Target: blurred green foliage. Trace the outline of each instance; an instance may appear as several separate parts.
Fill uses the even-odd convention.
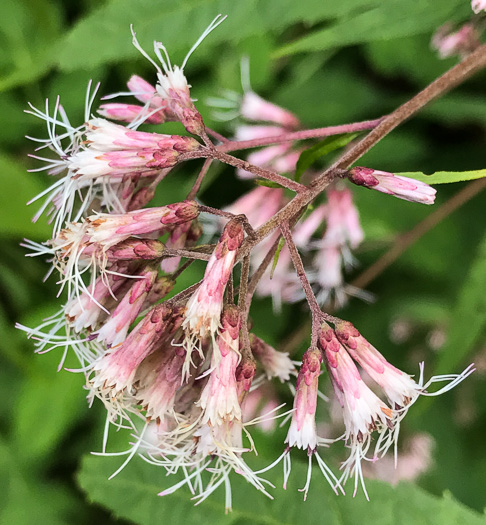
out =
[[[121,523],[123,517],[136,523],[289,523],[486,523],[480,514],[486,505],[486,449],[482,440],[486,430],[485,341],[484,337],[486,272],[485,195],[479,194],[425,235],[368,287],[378,300],[372,306],[353,299],[340,316],[352,321],[395,364],[414,374],[419,360],[426,361],[426,374],[456,372],[476,358],[479,370],[457,390],[432,402],[419,401],[403,424],[403,438],[419,430],[429,433],[435,439],[434,464],[415,486],[404,484],[395,488],[370,481],[371,504],[348,496],[337,499],[316,477],[306,505],[294,486],[271,504],[242,484],[233,515],[225,518],[218,500],[193,508],[185,492],[165,499],[154,495],[164,487],[164,474],[136,459],[110,483],[106,478],[123,460],[81,457],[100,449],[104,415],[100,405],[88,410],[79,375],[56,369],[62,353],[34,356],[32,343],[12,327],[16,321],[33,326],[56,311],[56,286],[52,279],[41,283],[47,267],[40,259],[26,259],[18,243],[25,236],[40,242],[50,235],[46,222],[30,223],[36,204],[26,208],[25,203],[49,184],[43,173],[25,173],[39,164],[25,156],[34,149],[23,135],[46,136],[41,122],[23,113],[28,100],[38,107],[59,95],[73,123],[82,123],[87,80],[102,81],[101,94],[120,91],[132,72],[153,79],[153,69],[131,45],[130,23],[147,50],[154,39],[163,40],[176,64],[217,13],[229,14],[228,20],[209,37],[191,59],[186,71],[199,107],[209,126],[229,134],[232,128],[214,121],[204,99],[222,89],[240,89],[239,65],[242,54],[250,57],[252,87],[264,96],[293,110],[308,127],[338,124],[385,115],[454,64],[454,59],[440,61],[428,47],[432,31],[449,20],[460,22],[472,16],[468,0],[239,0],[116,0],[71,2],[67,0],[3,0],[0,4],[0,108],[4,123],[0,130],[0,232],[3,247],[0,262],[0,392],[4,401],[0,405],[0,523],[19,525],[40,523]],[[429,106],[367,153],[359,163],[395,172],[475,171],[485,168],[486,132],[485,71]],[[358,188],[355,193],[367,239],[357,256],[360,262],[355,274],[375,261],[399,234],[408,231],[432,210]],[[277,346],[307,319],[305,308],[296,305],[275,316],[267,299],[252,305],[255,332]],[[235,179],[230,169],[215,167],[203,185],[202,199],[212,207],[227,204],[252,185]],[[190,164],[170,175],[155,200],[159,203],[174,202],[192,185],[197,167]],[[261,437],[261,456],[269,460],[282,450],[282,431]],[[438,186],[437,208],[468,183]],[[193,283],[205,266],[196,264],[181,278],[176,291]],[[398,337],[399,325],[409,327]]]

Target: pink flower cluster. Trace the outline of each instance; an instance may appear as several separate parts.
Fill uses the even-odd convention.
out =
[[[58,179],[38,198],[45,198],[40,214],[49,208],[54,225],[52,239],[42,244],[25,241],[33,254],[50,257],[66,302],[59,313],[34,329],[18,326],[36,341],[38,352],[62,348],[61,368],[70,348],[79,361],[90,401],[101,400],[108,413],[102,455],[112,426],[131,429],[134,441],[123,466],[136,454],[170,474],[181,474],[183,479],[159,494],[168,495],[186,484],[198,504],[224,485],[227,509],[231,508],[231,473],[237,473],[267,496],[269,483],[260,475],[283,460],[285,486],[290,474],[290,450],[295,447],[307,451],[310,470],[303,490],[307,497],[314,458],[335,493],[340,492],[349,476],[364,487],[361,461],[375,460],[396,444],[401,419],[420,395],[434,395],[449,390],[473,371],[469,368],[459,375],[438,376],[424,383],[422,373],[418,381],[391,365],[351,324],[334,318],[334,329],[324,322],[313,332],[312,345],[304,354],[298,372],[288,354],[278,351],[253,332],[247,306],[254,293],[273,296],[276,304],[308,298],[314,319],[325,316],[316,303],[342,305],[350,287],[344,284],[343,271],[354,262],[351,252],[357,249],[364,237],[352,195],[344,180],[333,181],[326,189],[324,201],[319,194],[311,210],[302,209],[293,219],[293,241],[309,268],[309,282],[295,262],[300,257],[287,236],[274,268],[261,266],[280,239],[278,224],[265,236],[258,237],[258,228],[272,220],[288,202],[283,188],[258,186],[221,212],[194,201],[198,186],[176,203],[147,207],[163,179],[182,161],[200,158],[215,161],[217,148],[191,98],[184,68],[195,47],[224,19],[217,17],[189,52],[181,67],[172,65],[163,43],[154,42],[155,61],[141,48],[133,32],[133,43],[155,67],[157,80],[154,86],[135,75],[128,82],[129,94],[141,103],[104,103],[98,111],[104,118],[91,116],[94,95],[89,94],[84,124],[73,128],[58,100],[52,114],[32,108],[32,113],[47,121],[49,139],[36,139],[40,150],[50,150],[54,158],[34,155],[46,163],[43,168]],[[237,132],[238,139],[279,136],[301,126],[295,115],[247,90],[239,100],[239,112],[245,119],[266,125],[240,126]],[[346,176],[351,182],[414,202],[432,204],[436,192],[426,184],[378,170],[355,166]],[[253,425],[271,428],[276,418],[287,416],[290,421],[282,455],[268,467],[255,472],[247,464],[246,455],[257,450],[248,430]],[[341,438],[319,436],[316,421],[320,377],[325,366],[342,409],[345,431]],[[293,173],[300,153],[289,141],[251,153],[249,162],[280,173]],[[342,438],[351,451],[339,479],[322,458],[319,451]],[[198,258],[206,263],[201,280],[171,296],[181,274]],[[202,212],[217,214],[221,233],[212,244],[197,244],[203,232]],[[159,125],[169,121],[181,122],[191,137],[136,130],[140,124]],[[271,380],[288,383],[294,397],[292,410],[282,413]],[[363,382],[360,369],[365,371],[383,392],[380,398]],[[436,381],[449,382],[435,394],[426,391]],[[243,259],[242,272],[234,271]]]

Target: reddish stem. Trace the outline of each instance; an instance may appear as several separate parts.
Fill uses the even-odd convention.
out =
[[[297,193],[306,190],[306,186],[285,177],[276,172],[253,165],[246,161],[216,150],[210,153],[212,157],[237,168],[247,171],[272,182],[276,183]]]
[[[212,163],[212,158],[207,158],[204,163],[193,186],[186,199],[189,200],[193,200],[196,196],[199,190],[203,180],[209,169]]]
[[[292,132],[288,132],[273,136],[261,138],[242,141],[227,141],[223,144],[215,147],[219,152],[227,152],[258,147],[277,144],[294,141],[325,137],[345,133],[349,133],[370,130],[374,128],[381,123],[384,117],[378,119],[348,124],[311,129]]]

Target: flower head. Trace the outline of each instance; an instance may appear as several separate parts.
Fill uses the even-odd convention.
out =
[[[112,103],[102,104],[98,110],[98,113],[107,118],[138,124],[138,122],[147,122],[153,124],[158,124],[175,119],[168,107],[167,101],[163,99],[158,95],[154,86],[137,75],[133,75],[127,83],[130,92],[122,94],[132,95],[138,100],[144,104],[144,106],[120,103]],[[115,94],[104,97],[105,100],[119,96],[121,94]]]
[[[157,73],[157,78],[156,91],[157,95],[163,103],[167,104],[167,111],[173,114],[172,120],[179,120],[191,134],[202,135],[205,133],[202,117],[196,109],[190,97],[190,87],[184,74],[184,68],[189,58],[195,50],[211,31],[224,21],[225,17],[218,15],[203,33],[187,54],[181,66],[172,65],[167,51],[164,45],[160,42],[154,42],[154,51],[156,56],[160,62],[159,66],[143,49],[138,42],[136,35],[132,28],[133,42],[134,46],[155,66]]]
[[[132,392],[135,376],[137,369],[144,359],[154,352],[160,343],[161,339],[171,333],[171,326],[174,322],[174,311],[168,305],[162,304],[152,308],[123,342],[110,350],[93,367],[94,374],[90,382],[93,390],[99,390],[102,395],[108,395],[114,397],[125,390]]]
[[[268,380],[275,377],[279,378],[281,382],[289,381],[291,375],[296,375],[295,367],[292,361],[289,357],[288,353],[280,352],[275,349],[258,337],[253,334],[250,334],[251,351],[263,368],[265,374]]]
[[[239,344],[240,319],[237,307],[229,304],[223,311],[221,318],[221,328],[216,339],[217,351],[213,351],[211,362],[211,372],[207,383],[202,392],[198,403],[203,411],[201,424],[208,423],[212,426],[221,425],[224,421],[241,420],[241,409],[238,397],[236,371],[240,357]]]
[[[369,188],[412,202],[416,202],[426,204],[433,204],[435,199],[436,190],[424,183],[407,177],[397,176],[391,173],[362,167],[355,167],[350,170],[348,176],[349,180],[355,184]]]
[[[218,243],[207,265],[203,280],[200,286],[188,301],[183,326],[186,336],[185,343],[187,351],[187,372],[190,365],[192,351],[198,348],[198,344],[204,337],[213,336],[219,327],[225,289],[235,263],[239,248],[243,242],[244,234],[242,226],[238,220],[233,219],[226,225]]]

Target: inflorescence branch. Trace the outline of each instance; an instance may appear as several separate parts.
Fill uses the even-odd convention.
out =
[[[437,395],[451,389],[474,371],[472,365],[462,373],[435,377],[424,383],[423,367],[418,381],[390,364],[352,324],[322,311],[321,305],[343,305],[346,296],[364,293],[343,283],[342,270],[353,263],[352,251],[362,242],[364,234],[346,181],[411,201],[432,205],[436,191],[426,184],[380,170],[352,165],[382,138],[424,106],[486,65],[486,46],[482,46],[409,101],[384,118],[304,131],[296,115],[259,97],[247,84],[244,94],[222,103],[227,109],[238,99],[237,113],[252,123],[232,141],[207,127],[195,105],[183,70],[196,47],[226,18],[218,15],[189,51],[181,67],[172,64],[163,43],[154,42],[155,60],[141,47],[133,30],[133,44],[155,68],[157,80],[155,86],[134,74],[128,82],[129,93],[141,104],[105,103],[97,110],[101,117],[91,116],[96,93],[88,93],[84,124],[73,128],[57,99],[52,115],[47,101],[45,111],[32,107],[29,112],[47,122],[48,139],[35,139],[39,150],[52,150],[56,159],[39,156],[49,174],[62,176],[35,199],[45,199],[37,216],[48,210],[53,222],[53,238],[42,244],[25,241],[32,255],[47,256],[67,298],[59,313],[33,329],[18,324],[36,343],[38,352],[63,348],[62,367],[68,349],[74,352],[85,375],[89,401],[98,398],[107,409],[106,443],[110,426],[131,429],[137,441],[126,461],[138,454],[167,473],[182,473],[182,480],[159,494],[164,497],[186,484],[198,504],[223,484],[227,509],[231,509],[231,472],[236,472],[267,496],[269,483],[260,475],[283,461],[285,487],[291,470],[291,449],[306,450],[310,464],[303,498],[308,492],[314,460],[336,494],[350,477],[365,490],[362,463],[380,458],[397,443],[401,420],[420,395]],[[298,371],[288,354],[274,349],[254,333],[249,318],[253,294],[272,295],[276,312],[283,303],[307,299],[312,319],[311,346],[304,354]],[[318,451],[336,441],[317,435],[316,415],[319,377],[325,365],[343,414],[346,431],[343,437],[350,452],[338,480]],[[321,174],[306,172],[307,186],[282,174],[294,173],[305,140],[371,130]],[[266,180],[223,211],[195,201],[214,160],[233,167],[242,179],[259,178]],[[256,448],[247,428],[288,414],[291,421],[281,456],[267,468],[254,472],[243,458]],[[196,158],[205,160],[185,200],[157,207],[147,207],[157,188],[177,165]],[[293,410],[279,415],[279,403],[263,415],[250,414],[248,395],[261,396],[260,385],[272,393],[271,379],[287,382],[296,376]],[[195,259],[206,261],[203,279],[169,298],[177,280]],[[142,132],[137,129],[141,123],[157,125],[170,121],[180,122],[189,134],[184,136]],[[363,382],[358,364],[383,392],[381,399]],[[408,237],[421,234],[446,214],[438,212]],[[205,229],[219,234],[215,244],[198,244]],[[243,161],[228,152],[262,147]],[[471,191],[450,204],[449,211],[471,197]],[[398,249],[371,272],[372,276],[399,253]],[[236,265],[241,264],[239,285],[233,282]],[[440,381],[446,385],[431,394],[428,388]],[[307,260],[314,264],[314,272],[305,272]],[[474,192],[484,188],[483,181],[475,183]],[[273,400],[256,397],[255,405]],[[291,200],[286,189],[295,193]]]

